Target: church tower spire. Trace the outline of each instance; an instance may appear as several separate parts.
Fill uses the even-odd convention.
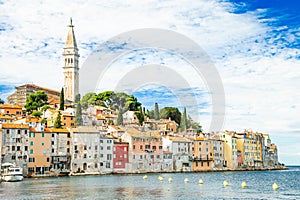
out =
[[[80,55],[79,55],[76,41],[74,31],[74,27],[72,22],[72,18],[70,18],[70,23],[68,27],[69,27],[67,38],[64,49],[63,50],[64,64],[63,68],[64,72],[64,95],[66,100],[69,100],[74,102],[75,98],[75,97],[79,92],[79,59]]]

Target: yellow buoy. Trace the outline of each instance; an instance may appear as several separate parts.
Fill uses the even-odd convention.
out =
[[[227,181],[225,180],[223,183],[223,184],[225,187],[229,185]]]
[[[278,190],[278,185],[274,182],[272,186],[273,190]]]
[[[201,178],[198,182],[199,184],[203,184],[203,180]]]
[[[143,179],[147,179],[148,178],[146,174],[145,176],[144,174]]]
[[[164,179],[161,175],[160,177],[159,175],[158,180],[162,181]]]
[[[184,181],[185,183],[189,182],[188,178],[185,178]]]
[[[171,177],[167,180],[170,182],[174,181],[173,180]]]
[[[242,182],[241,186],[243,187],[241,188],[246,188],[247,186],[246,182]]]

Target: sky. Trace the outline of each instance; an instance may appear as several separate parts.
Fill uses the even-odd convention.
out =
[[[41,86],[60,90],[63,85],[63,63],[62,52],[68,31],[69,17],[73,18],[74,28],[80,55],[80,67],[84,66],[86,61],[103,43],[124,32],[146,28],[153,28],[173,31],[190,39],[203,49],[219,73],[224,88],[225,102],[225,118],[222,129],[240,131],[246,129],[264,133],[269,133],[273,142],[277,144],[279,151],[279,160],[287,165],[300,164],[300,100],[300,69],[300,1],[266,0],[201,0],[147,1],[137,2],[133,0],[125,1],[113,1],[75,0],[69,3],[56,0],[34,1],[26,4],[21,2],[0,0],[0,98],[4,99],[13,92],[15,86],[28,83],[33,83]],[[155,82],[133,88],[131,92],[149,109],[153,108],[154,102],[158,102],[160,107],[169,106],[177,106],[182,109],[178,96],[182,95],[195,97],[197,101],[187,107],[187,112],[194,118],[202,124],[204,131],[208,131],[212,118],[212,93],[205,80],[209,77],[202,77],[194,72],[191,64],[184,59],[164,50],[147,48],[133,51],[120,56],[112,62],[97,86],[97,91],[112,89],[115,84],[132,70],[144,65],[156,64],[176,72],[189,84],[190,88],[174,88]],[[115,47],[109,51],[116,51]]]

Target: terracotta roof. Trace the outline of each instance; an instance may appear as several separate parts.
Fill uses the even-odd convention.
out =
[[[11,104],[0,104],[0,109],[22,109],[22,106]]]
[[[5,119],[10,120],[15,119],[11,116],[5,115],[0,115],[0,119]]]
[[[70,132],[66,129],[52,128],[45,128],[45,131],[43,132],[59,132],[64,133],[68,133]]]
[[[190,140],[186,138],[178,136],[169,136],[170,140],[174,142],[190,142]]]
[[[5,128],[9,129],[10,127],[10,129],[14,128],[18,129],[22,128],[27,129],[30,127],[26,124],[2,124],[2,128],[4,129]]]

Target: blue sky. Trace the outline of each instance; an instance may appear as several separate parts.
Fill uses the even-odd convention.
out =
[[[157,28],[171,30],[187,36],[201,46],[208,55],[218,70],[223,83],[226,101],[226,114],[223,129],[240,131],[247,129],[270,134],[273,141],[278,145],[280,153],[280,160],[288,164],[300,164],[300,100],[299,86],[300,82],[300,5],[300,1],[266,0],[231,1],[219,0],[188,0],[184,2],[180,1],[145,1],[137,3],[133,0],[101,2],[91,0],[87,1],[76,0],[69,4],[56,0],[50,1],[34,1],[29,4],[0,0],[0,41],[1,45],[0,54],[0,98],[5,99],[13,90],[14,86],[26,83],[31,83],[59,90],[63,85],[62,64],[62,49],[66,38],[69,19],[72,15],[80,56],[81,67],[90,54],[97,49],[100,44],[123,32],[143,28]],[[98,87],[99,90],[111,89],[114,84],[125,74],[137,66],[148,64],[157,64],[177,70],[190,84],[192,88],[181,88],[180,94],[196,96],[198,103],[187,108],[191,115],[196,116],[207,131],[210,123],[212,108],[210,93],[202,78],[192,74],[190,65],[183,60],[164,51],[150,50],[133,51],[121,57],[112,64],[105,78]],[[147,84],[133,91],[147,107],[151,109],[151,103],[158,102],[160,107],[173,105],[178,106],[178,100],[172,90],[161,85],[156,87]],[[199,112],[195,112],[195,106],[199,108]]]

